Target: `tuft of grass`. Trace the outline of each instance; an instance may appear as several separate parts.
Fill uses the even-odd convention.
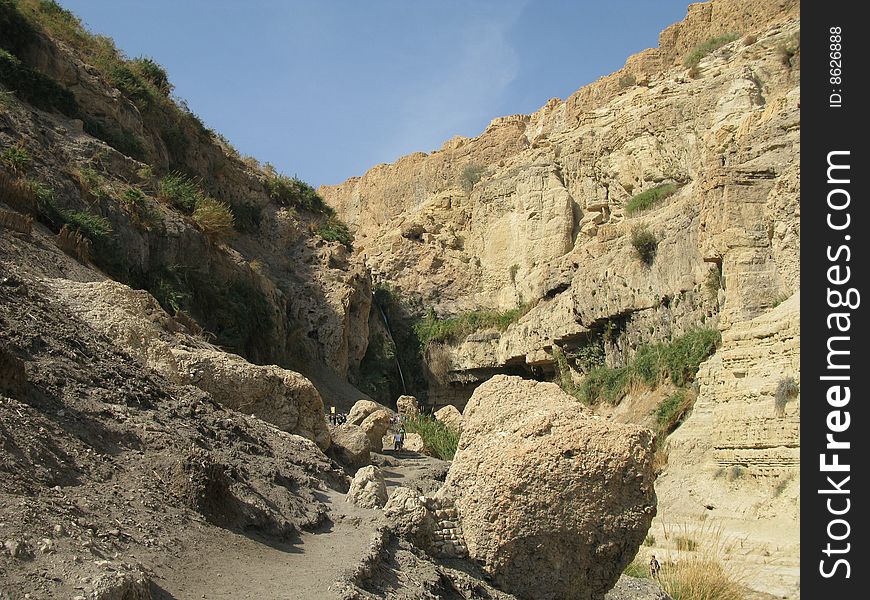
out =
[[[693,396],[683,389],[680,389],[661,402],[655,412],[658,428],[658,435],[660,439],[673,431],[679,424],[692,404],[693,400]]]
[[[113,230],[110,221],[104,217],[89,212],[81,211],[60,211],[64,221],[73,228],[79,231],[93,242],[99,242],[104,240],[110,236]]]
[[[648,547],[655,546],[656,542],[656,539],[654,535],[650,533],[648,533],[645,538],[643,542],[643,545]]]
[[[799,393],[799,387],[793,376],[786,376],[779,380],[775,394],[774,401],[775,414],[780,417],[784,416],[786,404],[797,397]]]
[[[198,202],[204,195],[195,181],[183,174],[178,172],[172,172],[162,179],[158,186],[158,199],[165,201],[169,203],[176,208],[188,214],[192,214],[196,207]]]
[[[445,460],[453,460],[458,446],[460,434],[443,423],[428,415],[418,415],[407,418],[404,422],[406,432],[419,434],[423,440],[424,446],[428,449],[438,458]]]
[[[204,196],[197,199],[195,208],[192,215],[193,220],[209,237],[226,237],[232,234],[234,230],[234,216],[232,211],[228,205],[208,196]]]
[[[635,250],[638,257],[645,265],[650,266],[654,261],[658,246],[658,241],[654,233],[651,232],[646,225],[637,225],[632,229],[631,236],[631,243]]]
[[[675,545],[678,551],[696,551],[698,548],[698,543],[695,539],[690,537],[686,535],[677,535],[674,540]]]
[[[683,62],[684,66],[688,68],[696,67],[705,56],[729,43],[739,39],[740,34],[736,33],[729,33],[724,35],[712,37],[697,45],[693,49],[685,58]]]
[[[648,564],[644,563],[639,554],[626,566],[623,572],[624,575],[636,578],[650,578]]]
[[[137,57],[129,62],[131,69],[150,84],[157,90],[165,96],[169,96],[174,87],[170,82],[165,68],[150,57]]]
[[[327,241],[339,242],[345,246],[349,251],[353,251],[353,237],[346,224],[334,216],[329,216],[326,221],[320,224],[315,228],[315,232],[323,239]]]
[[[0,200],[4,202],[20,212],[26,213],[35,214],[39,205],[39,196],[38,191],[43,185],[36,182],[29,181],[6,172],[0,172]]]
[[[664,590],[674,600],[744,600],[743,587],[726,571],[721,562],[705,558],[694,559],[681,560],[663,565],[659,579],[659,583]]]
[[[431,342],[439,342],[454,343],[460,341],[469,334],[484,329],[491,328],[503,331],[510,325],[516,322],[533,307],[533,303],[526,303],[518,307],[505,311],[499,311],[491,309],[480,309],[446,318],[439,318],[431,309],[422,321],[416,324],[414,328],[421,342],[424,346]]]
[[[791,68],[791,63],[794,56],[799,54],[800,50],[800,32],[793,35],[784,43],[777,48],[777,53],[781,63],[785,66]]]
[[[27,170],[32,160],[30,153],[21,143],[7,147],[0,155],[0,161],[11,171],[16,174],[24,174]]]
[[[630,216],[649,209],[676,193],[679,189],[677,185],[672,183],[668,183],[659,185],[633,196],[626,205],[624,210],[626,215]]]

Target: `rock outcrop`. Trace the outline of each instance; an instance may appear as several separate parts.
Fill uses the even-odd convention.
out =
[[[196,386],[212,395],[215,400],[229,408],[257,416],[283,430],[297,434],[316,442],[323,450],[329,447],[330,437],[324,416],[322,399],[313,385],[303,375],[275,366],[254,365],[236,355],[220,351],[189,334],[181,324],[166,313],[149,293],[112,281],[82,283],[53,279],[46,282],[71,312],[113,340],[123,350],[172,381]]]
[[[347,501],[363,508],[383,508],[387,500],[387,492],[384,477],[380,469],[373,465],[369,465],[358,470],[351,482],[349,490],[347,494]]]
[[[652,432],[635,426],[609,423],[592,415],[553,384],[528,381],[515,377],[497,376],[478,387],[467,406],[461,442],[440,495],[455,500],[470,557],[483,563],[485,568],[504,589],[521,598],[600,598],[611,588],[642,542],[656,510],[652,464]]]
[[[463,418],[462,414],[454,405],[447,405],[436,411],[434,414],[435,419],[443,423],[448,427],[457,431],[462,431]]]
[[[382,441],[392,422],[393,417],[391,413],[385,410],[376,410],[368,415],[362,422],[360,427],[368,438],[372,450],[379,453],[383,448]]]
[[[345,423],[330,428],[332,443],[328,450],[329,455],[343,465],[351,469],[358,469],[371,463],[370,453],[371,447],[368,438],[363,430],[358,426]]]
[[[366,400],[358,400],[352,407],[347,416],[347,423],[353,425],[362,425],[363,421],[371,414],[377,411],[385,411],[390,412],[388,408],[371,400]]]

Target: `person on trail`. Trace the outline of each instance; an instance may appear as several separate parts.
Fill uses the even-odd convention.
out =
[[[401,449],[402,441],[402,435],[400,432],[396,432],[393,437],[394,443],[394,451],[398,451]]]
[[[657,579],[661,570],[661,566],[654,555],[652,555],[650,560],[649,567],[649,574],[651,578]]]
[[[399,444],[399,450],[403,449],[404,441],[406,432],[405,431],[405,430],[403,426],[399,431],[399,437],[400,435]]]

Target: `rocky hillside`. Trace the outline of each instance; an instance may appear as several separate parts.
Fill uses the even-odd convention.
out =
[[[500,372],[556,381],[606,416],[658,426],[662,438],[681,424],[660,454],[671,453],[657,484],[661,505],[653,530],[661,551],[675,553],[674,528],[689,528],[689,536],[704,537],[710,523],[723,524],[725,537],[737,539],[756,587],[790,597],[797,592],[798,539],[797,512],[799,430],[800,26],[798,2],[714,1],[691,5],[685,19],[660,33],[659,46],[629,58],[623,69],[579,90],[566,100],[552,99],[535,114],[498,118],[476,139],[454,138],[434,153],[416,153],[320,192],[355,233],[356,247],[378,283],[387,285],[423,323],[415,329],[426,346],[430,404],[463,406],[479,384]]]
[[[304,182],[284,176],[250,158],[241,157],[220,135],[209,129],[174,95],[166,72],[149,58],[125,58],[108,39],[84,31],[76,17],[53,2],[3,0],[0,4],[0,186],[4,202],[24,212],[60,235],[64,249],[116,280],[150,292],[170,314],[187,321],[211,341],[254,362],[320,372],[325,364],[337,380],[354,377],[365,351],[371,293],[366,269],[350,253],[351,241],[343,225]],[[83,282],[94,278],[83,272],[78,275]]]

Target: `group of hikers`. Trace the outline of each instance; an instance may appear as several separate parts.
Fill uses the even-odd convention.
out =
[[[347,413],[337,413],[333,405],[330,410],[329,416],[329,420],[330,424],[335,425],[339,425],[344,424],[347,420]]]

